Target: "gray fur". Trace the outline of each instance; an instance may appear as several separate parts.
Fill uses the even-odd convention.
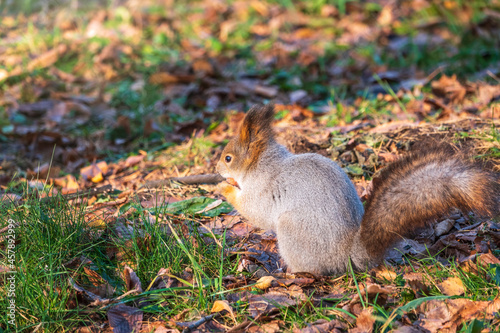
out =
[[[246,174],[238,180],[241,190],[239,195],[242,202],[240,213],[249,219],[251,223],[260,228],[273,230],[277,233],[278,243],[281,255],[292,271],[305,271],[315,273],[337,273],[345,271],[349,256],[360,257],[359,250],[353,255],[349,250],[352,246],[364,212],[362,204],[351,181],[336,163],[318,154],[293,155],[278,143],[273,143],[261,156],[255,170]],[[362,255],[358,260],[365,261],[369,258]]]

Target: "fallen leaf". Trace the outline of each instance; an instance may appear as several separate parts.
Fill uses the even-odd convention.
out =
[[[106,228],[106,224],[105,221],[99,218],[95,219],[92,219],[87,225],[90,227],[103,229]]]
[[[94,183],[98,183],[102,181],[103,181],[103,176],[101,172],[99,172],[99,173],[95,175],[95,176],[91,178],[91,181]]]
[[[303,294],[297,297],[291,298],[287,293],[283,291],[274,290],[262,295],[253,295],[248,298],[249,305],[248,309],[252,318],[256,318],[257,316],[265,314],[278,307],[285,307],[294,306],[304,301],[308,298]]]
[[[280,326],[280,321],[275,320],[264,324],[253,325],[245,329],[245,332],[256,333],[274,333],[279,332],[281,331]]]
[[[123,273],[126,287],[127,291],[136,290],[140,293],[143,291],[142,288],[141,282],[136,273],[127,265],[126,265]]]
[[[103,176],[107,171],[108,167],[106,161],[102,161],[97,163],[93,163],[90,165],[81,169],[80,172],[81,176],[86,180],[90,180],[95,183],[99,182],[103,180]]]
[[[427,286],[424,282],[423,276],[422,273],[418,273],[412,272],[411,273],[407,273],[403,275],[403,277],[406,281],[409,286],[417,296],[422,293],[427,294],[429,293],[429,290]]]
[[[113,328],[113,333],[126,333],[139,332],[141,329],[143,317],[143,312],[137,308],[124,305],[120,304],[109,309],[107,315],[109,321],[109,325]]]
[[[438,287],[443,294],[445,295],[452,296],[456,296],[463,295],[465,292],[465,288],[462,281],[457,277],[451,277],[438,284]]]
[[[329,321],[321,319],[309,324],[305,328],[299,329],[294,329],[293,332],[296,333],[329,333],[331,332],[336,333],[340,333],[345,331],[347,327],[345,324],[336,319]]]
[[[442,75],[440,79],[431,82],[431,86],[435,94],[443,96],[449,99],[451,102],[456,103],[461,102],[464,98],[466,94],[466,89],[458,82],[456,74],[454,74],[450,77],[446,76],[447,75]]]
[[[147,156],[143,155],[138,155],[134,156],[130,156],[126,159],[125,164],[126,167],[130,167],[135,165],[141,162]]]
[[[477,259],[477,262],[480,264],[487,264],[485,265],[492,264],[496,264],[500,265],[500,260],[496,257],[490,252],[490,253],[481,254]]]
[[[428,330],[432,332],[441,331],[456,332],[458,327],[467,321],[474,319],[493,319],[500,309],[500,299],[497,298],[491,301],[474,301],[469,299],[457,298],[458,299],[432,300],[425,302],[417,308],[417,312],[421,314],[421,318],[415,322],[414,326],[420,327]]]
[[[214,72],[213,67],[209,61],[202,59],[198,59],[194,61],[193,60],[192,67],[194,72],[199,73],[211,75]]]
[[[223,202],[223,200],[219,199],[211,203],[201,210],[200,210],[194,213],[197,214],[203,214],[211,210],[216,208],[222,204]]]
[[[350,333],[369,333],[373,331],[373,326],[375,322],[375,318],[372,314],[373,312],[373,308],[366,308],[362,310],[362,311],[358,316],[356,320],[356,327],[353,329],[349,330]]]
[[[4,194],[0,194],[0,203],[4,202],[7,203],[13,203],[19,201],[22,197],[16,194],[12,193],[2,193]]]
[[[214,217],[223,214],[227,214],[233,210],[232,206],[226,202],[217,203],[216,207],[206,211],[205,210],[209,205],[218,201],[215,199],[204,197],[195,197],[190,199],[185,200],[171,203],[169,203],[166,209],[169,213],[174,214],[198,214],[210,217]]]
[[[40,68],[44,68],[52,65],[59,60],[62,55],[69,49],[65,44],[59,44],[56,48],[52,49],[41,55],[29,62],[27,66],[26,65],[27,70],[31,72],[35,69]]]
[[[351,305],[360,301],[360,297],[359,294],[361,294],[364,299],[368,295],[369,298],[373,298],[378,295],[378,297],[394,293],[396,291],[396,287],[390,286],[383,287],[377,284],[371,283],[367,283],[367,286],[360,286],[360,292],[355,295],[350,302]]]
[[[288,279],[279,279],[277,280],[280,285],[289,286],[293,284],[297,285],[298,286],[304,286],[313,284],[316,280],[313,278],[292,278]]]
[[[229,304],[230,303],[226,300],[216,300],[213,305],[211,311],[211,313],[220,312],[225,310],[226,311],[229,313],[234,323],[238,323],[237,322],[235,318],[233,310]]]
[[[435,231],[436,236],[441,236],[449,232],[453,227],[455,223],[455,220],[451,219],[446,219],[434,225],[433,227]]]
[[[393,271],[388,269],[387,267],[381,266],[379,268],[375,270],[375,273],[377,277],[381,277],[389,281],[391,281],[395,280],[398,276],[398,274],[397,273]]]
[[[270,288],[272,284],[272,282],[276,280],[273,276],[264,276],[259,279],[254,286],[256,288],[263,290]]]

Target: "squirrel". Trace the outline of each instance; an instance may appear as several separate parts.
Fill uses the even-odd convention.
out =
[[[217,171],[227,180],[219,184],[219,192],[253,225],[260,228],[273,230],[276,234],[279,253],[290,270],[294,272],[305,272],[324,275],[345,273],[349,267],[349,259],[354,269],[358,271],[375,267],[381,262],[387,249],[399,239],[409,235],[455,207],[465,212],[472,211],[482,216],[495,216],[499,213],[500,185],[498,172],[484,170],[478,163],[470,162],[448,148],[439,147],[408,154],[381,170],[379,176],[372,180],[373,190],[364,207],[351,181],[346,174],[334,161],[315,153],[293,154],[275,140],[272,124],[275,109],[271,103],[265,106],[254,106],[247,113],[236,135],[225,147],[217,164]]]

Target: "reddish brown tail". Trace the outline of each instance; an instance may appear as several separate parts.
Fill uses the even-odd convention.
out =
[[[379,258],[384,255],[386,249],[396,241],[422,227],[426,225],[430,220],[448,212],[453,206],[465,212],[472,211],[482,216],[495,216],[499,214],[500,192],[499,174],[482,168],[479,164],[467,161],[447,148],[437,148],[426,152],[412,153],[385,168],[374,181],[374,187],[371,198],[367,201],[366,211],[361,224],[360,235],[369,254],[374,258]]]

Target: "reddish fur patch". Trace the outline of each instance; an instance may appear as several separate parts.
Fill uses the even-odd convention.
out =
[[[239,202],[237,199],[237,194],[239,190],[239,189],[231,185],[224,182],[223,182],[218,185],[219,192],[233,205],[236,210],[238,210],[240,206]]]
[[[393,163],[381,171],[380,175],[373,182],[373,192],[366,205],[366,211],[361,224],[361,238],[369,254],[375,259],[380,259],[391,244],[405,236],[409,235],[419,228],[423,227],[432,219],[443,215],[453,207],[458,208],[465,212],[472,211],[484,216],[495,216],[499,213],[500,187],[498,174],[484,169],[477,163],[470,162],[453,152],[451,148],[439,147],[434,149],[412,153]]]
[[[250,169],[259,159],[261,155],[266,149],[268,145],[274,138],[274,133],[271,126],[274,118],[274,105],[270,103],[264,106],[253,106],[247,113],[239,130],[239,136],[238,138],[239,146],[246,148],[246,157],[243,164],[246,169]]]

